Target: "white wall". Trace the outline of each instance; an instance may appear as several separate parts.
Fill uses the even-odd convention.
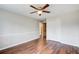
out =
[[[76,12],[72,12],[68,13],[58,16],[47,19],[47,39],[49,40],[53,40],[61,42],[67,44],[77,46],[79,47],[79,11],[74,11]]]
[[[26,42],[31,40],[36,39],[39,37],[39,24],[37,20],[24,16],[19,15],[12,13],[0,10],[0,50],[3,49],[14,46],[21,43]]]

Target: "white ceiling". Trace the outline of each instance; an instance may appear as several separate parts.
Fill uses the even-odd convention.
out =
[[[52,4],[46,9],[52,12],[48,14],[43,13],[42,16],[38,16],[36,13],[32,14],[29,13],[36,10],[32,8],[31,8],[29,4],[0,4],[0,9],[1,9],[11,12],[22,15],[30,17],[37,19],[45,19],[46,16],[46,18],[53,17],[54,16],[63,14],[69,12],[79,10],[79,4]],[[44,6],[44,4],[39,5],[41,4],[31,4],[34,5],[36,7]]]

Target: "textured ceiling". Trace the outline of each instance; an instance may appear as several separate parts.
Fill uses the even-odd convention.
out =
[[[29,4],[0,4],[0,9],[1,9],[11,12],[21,15],[27,16],[30,17],[37,19],[41,19],[39,20],[51,17],[58,15],[61,15],[68,12],[79,10],[79,5],[77,4],[52,4],[46,9],[52,12],[48,14],[43,13],[42,16],[38,16],[38,14],[34,13],[35,14],[31,14],[29,13],[36,10],[32,8],[31,8]],[[34,5],[36,7],[44,6],[44,4],[31,4]]]

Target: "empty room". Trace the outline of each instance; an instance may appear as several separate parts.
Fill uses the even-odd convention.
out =
[[[0,4],[0,54],[79,54],[79,4]]]

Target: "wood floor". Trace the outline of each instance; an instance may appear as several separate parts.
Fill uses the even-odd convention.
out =
[[[0,51],[0,54],[79,54],[79,48],[74,46],[63,44],[62,43],[50,40],[48,40],[46,45],[43,47],[41,51],[38,51],[38,46],[39,48],[38,43],[39,39],[38,39],[25,43],[21,44],[14,47],[10,48]]]

